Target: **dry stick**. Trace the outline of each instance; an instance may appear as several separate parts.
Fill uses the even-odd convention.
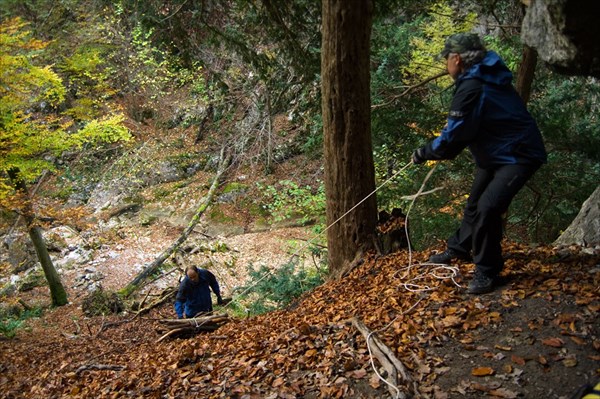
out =
[[[164,325],[165,328],[170,330],[156,341],[157,343],[169,337],[178,333],[184,332],[211,331],[218,329],[221,325],[226,323],[229,319],[227,313],[222,313],[214,315],[205,316],[188,319],[169,319],[159,320],[160,323]]]
[[[221,150],[219,166],[211,186],[204,201],[199,207],[186,228],[179,238],[169,247],[162,252],[156,259],[145,267],[125,288],[121,290],[125,297],[129,296],[140,287],[141,283],[147,279],[152,274],[175,252],[188,237],[199,222],[202,215],[203,215],[216,191],[220,178],[227,168],[230,158],[229,156],[225,156],[225,146]]]
[[[159,338],[156,342],[157,343],[158,343],[171,336],[181,332],[187,331],[189,329],[186,327],[181,327],[183,328],[175,329],[171,330]]]
[[[406,384],[406,388],[410,391],[410,386],[413,382],[406,368],[401,362],[393,353],[380,339],[375,333],[370,331],[357,317],[351,319],[353,326],[362,333],[368,343],[369,339],[374,343],[368,347],[384,368],[388,373],[388,380],[383,381],[387,383],[389,392],[396,398],[405,399],[407,398],[406,394],[400,391],[398,387],[398,375],[400,375],[403,383]]]
[[[144,306],[147,299],[152,291],[152,287],[151,289],[149,289],[144,298],[141,302],[139,306],[139,308],[142,308],[143,310],[143,306]]]
[[[97,337],[101,334],[105,327],[105,316],[103,313],[102,318],[102,322],[100,327],[96,334],[95,333],[94,339],[99,338]],[[90,335],[91,337],[91,334]]]
[[[74,373],[78,374],[83,371],[90,370],[111,370],[120,371],[125,369],[127,367],[120,365],[115,365],[95,364],[90,364],[88,365],[84,365],[79,367]]]
[[[139,310],[131,320],[135,319],[136,318],[140,315],[144,313],[146,313],[150,310],[164,303],[168,300],[174,295],[176,294],[177,290],[173,288],[168,288],[164,290],[163,289],[163,293],[159,299],[153,302],[149,305],[146,307]]]
[[[371,109],[375,109],[384,107],[390,105],[394,101],[406,95],[415,89],[423,86],[429,82],[444,76],[449,72],[445,71],[439,73],[424,80],[414,85],[410,86],[400,94],[393,96],[386,102],[381,104],[372,105]]]

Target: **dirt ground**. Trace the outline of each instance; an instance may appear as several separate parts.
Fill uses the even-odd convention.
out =
[[[445,270],[421,263],[430,253],[413,253],[411,266],[406,249],[385,257],[369,256],[364,263],[340,280],[329,282],[308,293],[288,309],[250,318],[235,318],[215,332],[159,341],[158,319],[173,317],[171,302],[137,318],[134,313],[86,318],[80,307],[83,294],[70,288],[71,305],[45,311],[40,319],[31,319],[15,338],[0,340],[0,398],[107,398],[130,397],[167,398],[380,398],[395,397],[374,372],[371,362],[382,376],[386,374],[377,359],[369,355],[370,346],[350,321],[354,316],[365,323],[407,368],[412,382],[395,381],[402,395],[426,398],[569,398],[583,385],[600,378],[600,268],[598,252],[571,248],[558,251],[549,247],[530,248],[505,242],[507,258],[506,284],[491,294],[473,297],[463,292],[473,265],[462,263]],[[228,244],[255,261],[276,263],[289,257],[290,241],[308,236],[302,229],[288,229],[238,236]],[[23,297],[26,302],[47,301],[48,292],[40,287]],[[110,259],[137,263],[140,259],[124,252]],[[106,278],[106,286],[122,284],[130,275]],[[240,265],[250,259],[238,259]]]

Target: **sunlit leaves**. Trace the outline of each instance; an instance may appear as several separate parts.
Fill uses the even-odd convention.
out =
[[[72,135],[72,141],[78,145],[85,143],[112,143],[120,141],[128,141],[131,137],[127,128],[123,124],[124,116],[120,114],[112,116],[103,118],[99,120],[93,120],[88,123],[81,129]]]
[[[445,65],[440,62],[435,62],[435,57],[440,53],[443,48],[445,40],[451,34],[470,31],[475,24],[476,14],[471,13],[461,16],[445,1],[441,1],[431,7],[428,18],[420,26],[423,36],[419,37],[415,36],[410,40],[413,47],[412,55],[410,64],[403,69],[403,73],[408,76],[410,81],[417,82],[429,77],[436,75],[445,69]],[[448,86],[451,82],[449,77],[437,82],[438,85]]]
[[[49,65],[39,67],[35,62],[37,54],[45,48],[45,44],[32,38],[24,23],[19,18],[6,21],[0,25],[0,62],[2,68],[0,86],[0,172],[18,170],[21,178],[26,181],[36,179],[42,171],[54,169],[53,157],[60,156],[64,150],[74,147],[80,147],[85,143],[114,142],[125,139],[129,136],[127,129],[122,125],[123,117],[118,115],[99,120],[91,120],[82,130],[77,130],[68,114],[58,112],[58,108],[65,101],[66,91],[61,78]],[[4,206],[11,197],[11,187],[7,175],[3,173],[0,177],[0,197]]]

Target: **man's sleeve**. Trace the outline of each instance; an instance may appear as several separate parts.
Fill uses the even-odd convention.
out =
[[[186,296],[185,293],[186,287],[184,283],[186,281],[182,281],[175,299],[175,305],[174,303],[175,311],[176,313],[179,318],[183,318],[184,314],[184,308],[186,300]]]
[[[210,271],[206,270],[205,271],[207,278],[207,280],[212,290],[219,299],[221,296],[220,292],[220,288],[215,276]]]
[[[425,158],[431,160],[453,159],[470,143],[476,138],[479,127],[481,115],[481,98],[483,87],[483,83],[476,79],[469,79],[462,82],[454,95],[448,117],[448,122],[442,131],[441,135],[424,147]]]

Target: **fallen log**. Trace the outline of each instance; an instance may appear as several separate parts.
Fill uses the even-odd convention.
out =
[[[220,159],[217,171],[210,188],[203,201],[179,238],[161,253],[155,260],[144,266],[141,272],[136,275],[130,283],[118,292],[126,298],[138,289],[146,279],[157,271],[164,262],[174,254],[177,250],[187,239],[199,222],[202,216],[208,207],[217,189],[221,176],[225,173],[232,157],[224,155],[226,149],[224,146],[221,151]]]
[[[412,397],[412,392],[415,392],[414,382],[407,369],[402,363],[374,332],[371,332],[361,320],[352,317],[351,321],[354,326],[366,339],[370,354],[376,358],[387,373],[387,378],[383,378],[377,371],[373,362],[372,363],[373,368],[378,375],[388,385],[388,390],[393,398],[406,399]],[[402,379],[399,381],[399,376]]]
[[[229,316],[225,313],[211,315],[199,316],[194,318],[184,319],[167,319],[159,320],[162,329],[161,333],[165,333],[156,342],[160,342],[166,338],[178,335],[186,335],[195,334],[202,331],[214,331],[229,321]]]

